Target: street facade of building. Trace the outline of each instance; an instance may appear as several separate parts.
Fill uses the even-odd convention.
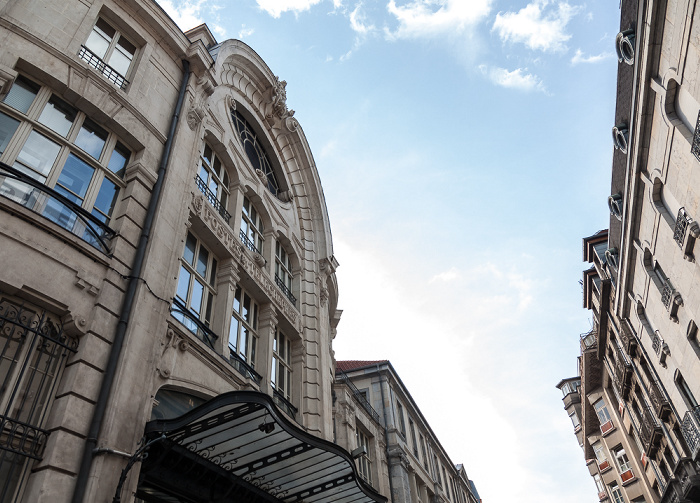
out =
[[[370,483],[376,482],[375,488],[384,494],[391,493],[391,501],[411,503],[480,503],[479,497],[474,484],[468,477],[464,466],[452,462],[407,389],[389,361],[352,361],[337,361],[334,390],[334,429],[337,443],[358,455],[361,477]]]
[[[622,0],[620,30],[616,42],[619,64],[615,120],[612,132],[614,146],[611,191],[608,201],[611,216],[608,229],[583,239],[583,259],[592,266],[583,275],[583,304],[592,314],[592,329],[581,336],[579,375],[560,382],[565,408],[570,416],[601,501],[626,502],[700,502],[700,413],[696,396],[700,398],[700,354],[696,320],[700,314],[700,267],[695,257],[700,228],[695,220],[700,211],[700,79],[700,22],[694,0],[668,1]]]
[[[331,230],[319,174],[303,131],[286,102],[285,84],[251,48],[236,39],[217,42],[205,24],[184,34],[155,1],[0,0],[0,329],[0,502],[130,502],[342,502],[469,501],[466,474],[452,466],[419,413],[408,419],[434,457],[415,466],[421,476],[407,475],[406,436],[357,405],[356,388],[338,383],[332,343],[340,317]],[[340,403],[359,411],[351,431],[337,422]],[[391,394],[403,393],[402,403],[416,411],[389,365],[381,374],[393,377]]]

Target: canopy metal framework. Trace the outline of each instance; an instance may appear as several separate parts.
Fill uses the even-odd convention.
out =
[[[219,396],[177,418],[151,421],[146,426],[146,440],[165,437],[151,446],[149,454],[142,464],[137,496],[147,502],[158,503],[242,502],[259,503],[273,502],[296,503],[385,503],[387,499],[375,491],[360,478],[350,455],[337,445],[306,433],[278,411],[270,396],[252,391],[234,391]]]

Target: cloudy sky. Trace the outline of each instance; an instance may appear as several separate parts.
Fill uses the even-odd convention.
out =
[[[590,329],[589,315],[581,308],[582,238],[607,226],[617,60],[613,52],[619,21],[618,2],[594,0],[430,0],[167,0],[160,2],[185,31],[205,21],[220,41],[233,37],[248,43],[287,84],[288,107],[293,108],[309,142],[323,183],[332,226],[343,314],[334,348],[338,359],[390,359],[454,462],[464,464],[486,503],[579,503],[595,501],[596,491],[555,385],[562,378],[576,375],[579,334]]]

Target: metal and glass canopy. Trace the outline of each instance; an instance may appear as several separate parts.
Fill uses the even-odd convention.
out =
[[[221,395],[174,419],[160,419],[149,422],[145,431],[147,440],[160,439],[152,444],[147,457],[142,464],[137,496],[146,502],[169,503],[229,502],[340,503],[383,503],[388,500],[375,491],[359,477],[351,456],[339,446],[306,433],[280,413],[268,395],[252,391],[235,391]]]

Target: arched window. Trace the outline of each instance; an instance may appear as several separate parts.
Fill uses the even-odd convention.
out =
[[[210,145],[205,143],[204,149],[200,159],[200,164],[197,177],[197,182],[200,189],[225,220],[228,222],[230,215],[226,210],[229,192],[229,177],[218,156],[212,149]]]
[[[260,174],[266,179],[267,187],[273,195],[277,195],[280,190],[279,184],[267,154],[263,146],[260,142],[257,134],[249,123],[236,109],[232,109],[231,112],[233,121],[242,144],[254,170]]]
[[[172,419],[180,416],[205,402],[204,399],[186,392],[164,388],[160,388],[156,394],[151,416],[151,420],[158,419]]]
[[[243,202],[241,224],[240,238],[243,244],[251,251],[262,255],[263,249],[263,223],[261,217],[247,197],[245,197]]]

